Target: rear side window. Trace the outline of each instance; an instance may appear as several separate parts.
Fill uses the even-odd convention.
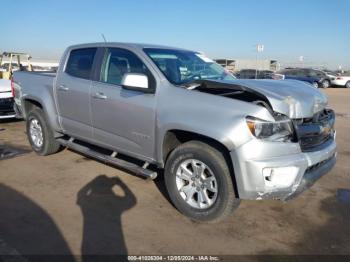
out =
[[[90,79],[92,68],[93,63],[97,48],[86,48],[84,49],[80,49],[72,50],[70,53],[65,72],[72,76],[85,79]]]

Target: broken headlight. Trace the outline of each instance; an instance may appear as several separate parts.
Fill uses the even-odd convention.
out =
[[[294,135],[294,131],[292,123],[288,118],[283,119],[274,121],[275,122],[266,121],[253,117],[247,117],[246,120],[247,125],[250,131],[256,138],[270,141],[285,142],[292,142]]]

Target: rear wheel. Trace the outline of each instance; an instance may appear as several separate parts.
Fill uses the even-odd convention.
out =
[[[324,80],[322,83],[322,88],[326,88],[325,89],[329,87],[330,87],[330,81],[328,80]]]
[[[350,81],[348,81],[345,85],[346,88],[350,88]]]
[[[43,109],[37,108],[29,112],[27,117],[26,126],[27,136],[32,148],[37,154],[42,155],[49,155],[55,153],[59,151],[61,147],[59,143],[55,139],[53,135],[52,131],[45,120]]]
[[[190,141],[179,146],[171,153],[166,163],[165,170],[165,182],[170,198],[179,211],[192,219],[199,221],[212,222],[216,222],[225,218],[239,205],[240,200],[236,198],[231,174],[224,157],[221,152],[209,145],[199,141]]]
[[[319,88],[319,83],[317,82],[313,82],[313,84],[312,84],[315,88]]]

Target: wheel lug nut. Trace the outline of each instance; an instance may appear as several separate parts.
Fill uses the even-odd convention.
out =
[[[192,183],[192,187],[195,187],[195,183]]]
[[[198,191],[200,191],[200,188],[198,187],[195,189]]]
[[[201,188],[204,189],[204,185],[201,185]]]

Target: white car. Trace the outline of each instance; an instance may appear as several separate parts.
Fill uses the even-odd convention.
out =
[[[347,88],[350,88],[350,76],[336,76],[336,77],[333,81],[332,79],[332,84],[338,86],[343,86]]]
[[[14,110],[14,100],[13,93],[11,87],[11,80],[4,79],[0,79],[0,119],[13,118],[17,117],[16,116],[16,112]]]

